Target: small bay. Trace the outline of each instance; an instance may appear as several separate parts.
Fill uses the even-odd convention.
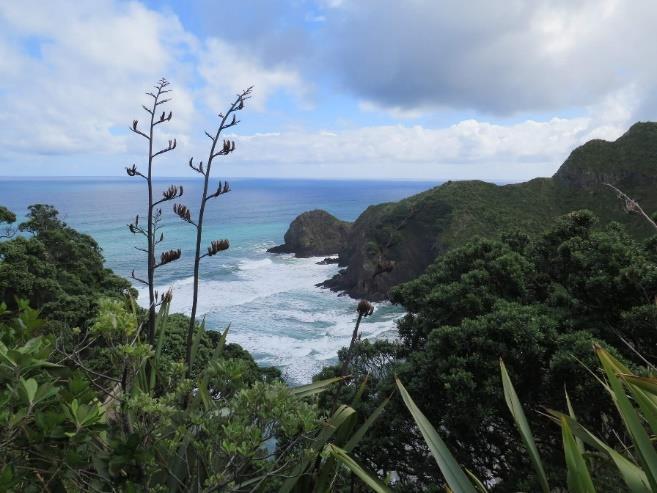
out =
[[[266,254],[266,249],[281,242],[290,222],[301,212],[314,209],[324,209],[341,219],[352,221],[370,205],[399,200],[434,186],[439,183],[399,181],[348,181],[253,179],[232,179],[232,192],[212,201],[206,215],[205,241],[228,238],[231,248],[217,256],[203,260],[199,310],[206,318],[207,330],[221,330],[230,323],[229,342],[238,343],[250,352],[260,365],[280,367],[289,383],[305,383],[322,367],[335,361],[337,350],[348,344],[355,318],[355,300],[314,286],[339,271],[337,264],[317,265],[321,258],[297,259],[290,255]],[[73,227],[94,237],[102,247],[107,266],[122,276],[129,277],[131,271],[142,272],[145,258],[135,247],[140,245],[141,237],[134,237],[126,226],[139,212],[143,218],[146,187],[141,180],[120,177],[102,178],[0,178],[0,204],[9,207],[21,218],[31,203],[45,203],[53,205],[60,211],[62,219]],[[191,271],[194,230],[171,213],[171,203],[163,204],[164,249],[181,247],[182,259],[158,270],[158,286],[161,291],[170,286],[173,290],[173,311],[189,313],[191,301]],[[375,314],[361,325],[364,338],[386,337],[394,333],[394,320],[402,314],[399,308],[386,304],[377,304]],[[202,182],[188,178],[157,179],[156,190],[165,190],[169,184],[183,185],[185,193],[180,202],[196,209]]]

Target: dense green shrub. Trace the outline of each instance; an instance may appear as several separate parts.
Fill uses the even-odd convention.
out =
[[[0,303],[0,490],[34,492],[83,490],[95,482],[93,460],[107,426],[102,406],[84,373],[58,363],[53,356],[55,337],[51,334],[45,334],[45,321],[38,319],[38,313],[23,302],[18,302],[18,313],[8,313],[6,305]]]
[[[618,357],[641,364],[633,350],[652,356],[657,342],[655,299],[657,292],[657,266],[652,242],[638,243],[614,222],[600,229],[592,213],[580,210],[558,219],[545,233],[532,239],[518,232],[500,235],[499,240],[475,239],[442,255],[422,276],[393,290],[391,298],[409,311],[398,323],[399,343],[360,343],[352,370],[358,382],[374,367],[378,367],[360,406],[363,416],[372,412],[381,401],[395,391],[393,376],[397,374],[428,418],[441,432],[458,461],[483,478],[494,479],[495,491],[516,491],[527,486],[533,473],[523,449],[511,445],[516,430],[505,405],[497,371],[499,357],[504,359],[522,402],[531,410],[529,417],[547,468],[564,469],[558,429],[537,413],[547,407],[558,409],[564,408],[563,388],[567,388],[580,419],[600,431],[602,439],[611,440],[619,422],[613,405],[581,363],[595,369],[597,362],[590,348],[595,340]],[[399,400],[395,398],[353,455],[363,464],[382,473],[395,471],[399,491],[426,491],[443,480]],[[353,384],[342,389],[344,400],[356,391]],[[326,369],[320,377],[331,375],[334,370]]]
[[[0,304],[0,491],[114,491],[118,488],[130,491],[187,491],[195,485],[202,491],[242,491],[246,486],[262,480],[264,491],[276,491],[277,476],[291,470],[319,424],[315,406],[296,396],[295,392],[280,381],[268,382],[241,350],[218,343],[192,381],[184,378],[184,362],[162,354],[160,342],[155,349],[140,340],[138,316],[119,301],[104,299],[99,302],[99,313],[90,327],[85,347],[95,338],[115,372],[106,375],[88,367],[90,360],[73,348],[70,353],[60,349],[58,339],[26,301],[19,301],[17,311],[11,312]],[[166,341],[163,325],[158,327],[159,342]],[[283,451],[276,449],[275,443],[289,444]],[[166,319],[166,305],[159,315]]]
[[[195,326],[192,378],[185,378],[185,339],[190,318],[180,314],[168,315],[168,302],[162,303],[157,320],[157,343],[153,346],[144,341],[144,311],[136,306],[129,283],[104,268],[100,248],[89,236],[81,234],[61,222],[52,206],[35,205],[20,229],[23,235],[0,243],[0,448],[0,491],[189,491],[192,487],[202,491],[247,491],[260,482],[260,491],[277,491],[281,476],[290,473],[319,429],[320,417],[314,404],[283,383],[277,370],[258,367],[249,353],[237,345],[226,343],[226,335]],[[304,396],[313,396],[317,391],[301,391]]]
[[[78,232],[60,220],[56,209],[49,205],[37,204],[30,206],[26,222],[19,225],[19,230],[27,234],[0,242],[0,300],[12,309],[16,307],[17,298],[29,300],[31,306],[41,311],[43,317],[63,326],[73,327],[86,325],[95,315],[99,296],[119,297],[132,289],[129,282],[104,267],[101,249],[92,237]]]

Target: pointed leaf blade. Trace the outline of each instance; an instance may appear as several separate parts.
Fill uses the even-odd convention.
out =
[[[503,361],[500,359],[500,364],[504,394],[505,400],[520,434],[540,483],[543,493],[549,493],[550,489],[539,452],[535,444],[534,438],[523,410]]]
[[[443,475],[450,488],[456,493],[478,493],[451,453],[448,448],[435,429],[416,405],[400,381],[396,378],[396,382],[404,402],[411,413]]]

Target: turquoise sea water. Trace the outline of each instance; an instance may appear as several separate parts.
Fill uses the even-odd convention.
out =
[[[339,348],[348,344],[353,327],[356,300],[314,286],[337,272],[337,265],[317,265],[319,258],[297,259],[289,255],[267,255],[266,249],[281,242],[289,223],[301,212],[317,208],[325,209],[343,220],[354,220],[368,205],[398,200],[429,188],[437,183],[407,182],[281,180],[233,179],[230,183],[234,191],[210,202],[206,213],[205,244],[215,239],[229,238],[231,246],[225,253],[203,260],[199,311],[206,316],[208,330],[221,330],[230,322],[229,341],[239,343],[253,354],[259,364],[280,367],[291,383],[306,383],[321,367],[334,361]],[[133,268],[143,273],[144,256],[133,247],[140,245],[139,238],[133,237],[126,226],[143,208],[145,189],[144,181],[127,178],[9,179],[0,177],[0,204],[7,206],[21,216],[32,203],[54,204],[68,224],[94,237],[102,247],[107,265],[119,274],[128,277]],[[158,270],[158,284],[161,290],[168,286],[174,288],[173,311],[189,312],[191,304],[191,272],[193,241],[193,228],[176,218],[171,211],[171,202],[164,205],[164,248],[182,248],[183,258]],[[395,319],[401,315],[400,308],[385,304],[377,304],[375,314],[361,324],[363,337],[375,338],[393,334]],[[201,183],[193,179],[164,179],[157,181],[157,188],[163,190],[170,184],[183,185],[185,192],[181,202],[196,210]]]

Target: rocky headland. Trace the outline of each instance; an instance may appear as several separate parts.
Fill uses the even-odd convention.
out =
[[[649,213],[657,209],[657,123],[637,123],[616,141],[593,140],[574,150],[552,178],[535,178],[527,182],[500,186],[482,181],[451,181],[401,201],[370,206],[351,224],[340,220],[325,211],[317,210],[303,213],[292,222],[285,236],[285,244],[268,250],[273,253],[293,253],[300,257],[338,254],[341,272],[321,285],[352,296],[376,300],[385,300],[391,287],[419,276],[434,259],[443,252],[466,241],[474,236],[495,237],[506,231],[520,230],[529,233],[538,233],[557,216],[578,209],[590,209],[604,222],[615,220],[624,223],[632,235],[645,236],[651,233],[642,220],[634,215],[628,215],[613,191],[606,183],[616,186],[638,201]]]

